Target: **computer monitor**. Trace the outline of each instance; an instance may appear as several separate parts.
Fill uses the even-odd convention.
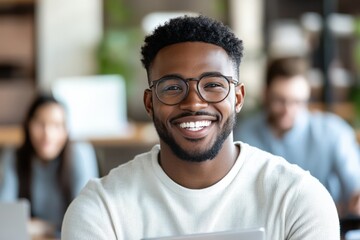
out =
[[[120,75],[100,75],[98,76],[89,76],[67,77],[58,79],[53,83],[51,88],[54,96],[63,103],[65,104],[68,115],[68,125],[71,139],[86,139],[94,137],[100,137],[117,136],[126,134],[128,125],[127,116],[127,107],[125,81]]]

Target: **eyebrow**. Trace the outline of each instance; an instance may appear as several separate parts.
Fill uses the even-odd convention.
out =
[[[196,77],[190,77],[195,79],[200,78],[206,75],[212,75],[212,74],[216,75],[216,74],[225,76],[227,76],[223,74],[223,73],[215,71],[210,71],[212,72],[205,72],[200,75]],[[173,77],[175,77],[184,79],[188,79],[186,78],[182,75],[180,74],[175,73],[173,74],[168,74],[161,77],[155,80],[151,80],[154,81],[164,78]]]

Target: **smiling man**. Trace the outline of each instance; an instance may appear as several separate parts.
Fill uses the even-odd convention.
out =
[[[236,116],[240,111],[244,102],[245,89],[243,84],[239,82],[239,68],[243,50],[242,43],[226,26],[219,22],[203,16],[193,17],[186,16],[173,19],[158,28],[150,35],[146,37],[142,50],[142,62],[147,72],[149,88],[144,91],[144,104],[148,115],[152,118],[160,139],[160,144],[153,147],[151,151],[137,156],[129,162],[114,169],[104,178],[90,182],[68,209],[63,225],[62,239],[134,239],[233,230],[262,227],[266,229],[267,239],[339,239],[339,224],[335,206],[330,196],[323,186],[306,172],[282,159],[241,142],[233,142],[233,132]]]

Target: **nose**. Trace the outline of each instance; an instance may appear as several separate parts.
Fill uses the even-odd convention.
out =
[[[181,109],[195,112],[207,107],[208,106],[208,102],[203,99],[200,95],[200,94],[197,90],[197,81],[191,81],[193,82],[189,82],[189,89],[188,94],[184,100],[180,102],[179,106],[180,106]]]
[[[51,137],[52,130],[50,126],[48,125],[44,125],[43,128],[43,138],[47,140]]]

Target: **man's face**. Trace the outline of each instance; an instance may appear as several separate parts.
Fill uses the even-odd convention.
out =
[[[153,118],[154,124],[161,140],[162,149],[167,148],[182,160],[200,162],[214,158],[222,148],[224,142],[228,140],[232,144],[233,139],[228,138],[232,132],[235,122],[235,114],[240,110],[243,103],[244,89],[243,84],[235,88],[234,84],[230,84],[230,91],[228,96],[222,101],[218,103],[208,103],[201,98],[196,88],[197,81],[189,81],[190,86],[188,96],[178,104],[170,106],[160,102],[155,93],[155,88],[145,92],[144,99],[145,104],[148,114]],[[150,73],[150,82],[168,75],[178,75],[184,78],[197,78],[205,73],[216,72],[226,76],[236,77],[232,62],[226,52],[221,48],[216,45],[198,42],[186,42],[168,46],[159,51],[151,66]]]
[[[279,132],[286,132],[292,128],[299,113],[307,107],[307,102],[310,96],[310,88],[305,77],[299,75],[290,78],[280,77],[274,79],[274,80],[268,88],[266,94],[265,103],[267,107],[268,114],[268,118],[269,122],[274,129]]]

